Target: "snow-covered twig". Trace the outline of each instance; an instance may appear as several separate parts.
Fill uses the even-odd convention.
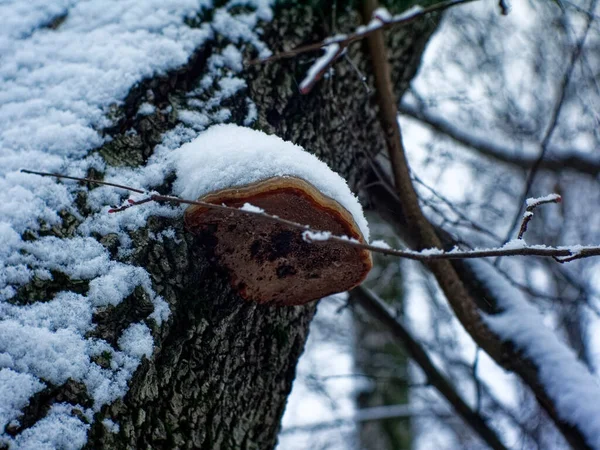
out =
[[[411,8],[403,13],[393,16],[387,14],[383,14],[381,7],[374,12],[371,22],[365,26],[358,27],[354,33],[348,34],[339,34],[319,42],[299,47],[295,49],[278,53],[268,57],[255,59],[248,62],[251,65],[275,61],[287,58],[292,58],[305,53],[321,49],[332,44],[336,44],[343,48],[368,36],[378,30],[387,29],[396,26],[403,26],[434,12],[440,12],[451,7],[472,2],[477,0],[451,0],[441,2],[426,8],[416,7]]]
[[[182,199],[178,197],[158,194],[149,194],[146,198],[136,201],[128,200],[126,205],[111,209],[110,212],[118,212],[131,207],[152,201],[202,206],[208,209],[227,211],[236,214],[255,216],[265,220],[282,224],[302,231],[304,240],[313,243],[332,241],[345,245],[387,255],[425,262],[437,260],[462,259],[473,259],[503,256],[527,256],[550,257],[562,263],[594,256],[600,256],[600,245],[592,246],[586,246],[578,245],[553,247],[542,245],[528,245],[522,238],[510,241],[502,247],[467,250],[454,249],[447,251],[437,248],[424,249],[420,251],[395,249],[378,242],[372,244],[365,244],[345,236],[337,236],[326,230],[313,230],[310,226],[267,214],[259,209],[245,206],[238,208],[195,200]],[[69,176],[58,174],[33,171],[23,169],[21,172],[115,187],[143,194],[143,190],[104,181]],[[551,200],[545,197],[537,200],[536,205],[553,201],[557,201],[555,197]]]
[[[524,234],[527,230],[527,226],[533,217],[533,212],[535,208],[543,204],[554,203],[560,203],[562,200],[561,196],[557,194],[550,194],[544,197],[532,198],[528,198],[526,201],[526,211],[524,212],[520,229],[518,233],[517,239],[522,239]]]
[[[344,52],[345,48],[336,43],[335,43],[322,47],[325,53],[313,63],[307,72],[306,76],[300,84],[300,91],[303,95],[309,93],[313,87],[323,76],[329,68]]]

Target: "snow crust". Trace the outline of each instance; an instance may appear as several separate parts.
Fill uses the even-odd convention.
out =
[[[358,225],[364,237],[368,241],[369,229],[360,204],[355,196],[350,190],[345,180],[315,156],[307,152],[301,147],[278,137],[248,128],[228,124],[214,126],[205,131],[190,143],[184,145],[173,153],[178,178],[174,184],[174,192],[182,198],[195,200],[211,192],[227,188],[238,187],[274,177],[292,176],[300,178],[310,183],[326,196],[336,201],[349,211]]]
[[[153,339],[149,324],[161,325],[169,316],[169,305],[154,292],[151,279],[145,269],[124,262],[133,250],[130,232],[144,226],[151,215],[180,216],[181,208],[149,203],[117,214],[107,214],[110,205],[120,204],[128,195],[113,188],[101,187],[90,190],[77,184],[21,173],[20,168],[84,177],[91,168],[104,173],[106,180],[148,190],[163,183],[174,169],[169,153],[210,125],[230,119],[231,113],[221,102],[245,89],[245,82],[235,74],[242,70],[242,46],[254,45],[263,56],[270,53],[255,31],[259,21],[271,18],[270,2],[261,0],[245,2],[256,10],[235,15],[228,11],[236,1],[214,10],[213,21],[189,27],[187,20],[201,18],[203,9],[213,6],[211,0],[138,1],[134,0],[5,0],[0,3],[0,255],[0,446],[25,449],[80,448],[85,445],[89,424],[102,406],[126,395],[129,380],[143,357],[152,357]],[[233,43],[210,54],[204,78],[187,100],[189,111],[181,111],[180,124],[166,134],[144,167],[108,167],[99,156],[89,152],[107,141],[103,129],[114,124],[110,114],[120,106],[131,89],[143,79],[163,74],[186,63],[191,53],[216,36]],[[94,403],[90,409],[68,404],[54,404],[46,416],[14,437],[4,432],[7,424],[18,428],[22,411],[34,394],[44,389],[48,383],[61,384],[69,378],[84,384]],[[125,329],[115,346],[91,336],[93,312],[118,304],[141,288],[154,305],[154,311],[144,320]],[[82,295],[64,290],[24,306],[14,301],[23,285],[51,280],[60,274],[89,286]],[[52,235],[51,228],[62,224],[63,214],[68,214],[80,221],[72,236],[63,239]],[[79,191],[86,190],[89,215],[82,218],[74,205]],[[115,236],[117,243],[116,259],[97,240],[97,236]],[[156,109],[149,98],[138,110],[139,117],[155,113]],[[256,119],[256,108],[249,98],[247,124]],[[119,425],[106,418],[103,422],[109,431],[118,432]],[[175,233],[166,231],[151,239],[176,239]],[[100,366],[95,361],[99,356],[110,361],[109,367]]]
[[[560,341],[555,331],[550,329],[544,325],[544,316],[524,298],[522,293],[495,272],[492,267],[481,261],[473,261],[472,266],[480,277],[494,293],[495,297],[501,300],[500,306],[505,309],[503,313],[492,316],[487,316],[485,320],[494,332],[503,339],[512,343],[534,362],[538,369],[540,380],[557,406],[557,412],[560,418],[581,430],[589,446],[600,450],[600,382],[578,358],[570,348]]]

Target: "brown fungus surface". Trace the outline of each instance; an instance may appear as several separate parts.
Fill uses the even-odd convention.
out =
[[[211,210],[193,204],[185,212],[185,224],[189,231],[202,235],[204,243],[217,258],[220,265],[228,270],[232,287],[245,299],[259,303],[275,303],[283,305],[300,305],[334,293],[349,290],[362,282],[372,267],[371,254],[367,251],[331,241],[308,243],[302,238],[302,231],[283,224],[265,220],[259,216],[233,214],[227,211]],[[247,202],[262,209],[268,214],[309,226],[314,230],[329,231],[336,235],[345,235],[364,243],[364,238],[350,213],[336,201],[323,195],[311,184],[299,178],[291,177],[276,177],[240,187],[223,190],[206,195],[199,200],[206,202],[240,208]]]

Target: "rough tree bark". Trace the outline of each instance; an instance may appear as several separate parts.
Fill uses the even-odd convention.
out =
[[[221,448],[266,449],[275,446],[279,424],[316,305],[284,308],[254,305],[243,301],[228,287],[227,274],[218,268],[203,249],[201,239],[185,231],[182,218],[171,219],[152,217],[144,228],[131,233],[136,250],[125,262],[143,267],[151,274],[154,290],[170,304],[171,318],[160,327],[147,318],[153,306],[142,290],[137,290],[121,304],[96,312],[94,335],[115,345],[121,331],[131,324],[145,319],[153,331],[155,346],[152,357],[144,360],[132,378],[127,396],[97,412],[89,433],[88,448]],[[344,60],[336,65],[334,76],[321,82],[309,96],[300,96],[297,86],[313,56],[248,68],[244,74],[249,88],[231,101],[232,120],[241,123],[247,112],[246,96],[250,96],[258,108],[258,120],[253,126],[295,142],[319,156],[357,188],[364,180],[368,151],[375,153],[385,148],[384,138],[377,123],[376,103],[353,68]],[[207,59],[215,48],[199,48],[187,65],[163,77],[147,80],[131,92],[123,107],[114,112],[118,125],[106,131],[114,139],[96,152],[110,165],[144,165],[163,134],[177,124],[177,108],[205,71]],[[273,22],[264,25],[263,39],[274,51],[323,39],[330,31],[331,9],[328,5],[304,6],[277,6]],[[428,19],[390,34],[399,94],[405,89],[418,68],[422,51],[437,23]],[[61,386],[51,386],[37,395],[25,413],[18,432],[44,415],[53,403],[66,402],[88,406],[92,400],[81,383],[68,382]],[[344,32],[360,24],[360,14],[346,9],[338,21]],[[22,302],[33,301],[50,286],[39,284],[21,289]],[[366,67],[363,49],[358,45],[351,47],[349,55],[360,69]],[[65,217],[63,228],[48,231],[61,236],[72,236],[75,218]],[[149,116],[135,116],[140,104],[149,100],[157,106],[157,112]],[[97,236],[117,260],[115,235]],[[157,241],[149,237],[169,228],[177,230],[174,237]],[[118,433],[110,433],[101,422],[108,418],[121,425]],[[59,289],[86,290],[72,280],[64,280]],[[85,194],[79,201],[81,214],[85,215]],[[169,193],[169,184],[157,189]],[[168,113],[161,112],[168,105],[174,108]],[[99,358],[97,364],[111,364]],[[138,135],[126,132],[134,128]]]

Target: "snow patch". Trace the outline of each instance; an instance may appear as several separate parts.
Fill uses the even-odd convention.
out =
[[[240,209],[240,210],[258,213],[262,213],[266,212],[261,208],[253,205],[249,203],[245,203]]]
[[[514,239],[509,241],[501,247],[504,250],[510,250],[523,249],[529,247],[524,239]]]
[[[120,428],[119,424],[109,419],[105,419],[101,422],[107,430],[111,433],[115,434],[119,432]]]
[[[0,371],[0,399],[3,399],[0,403],[0,429],[4,430],[7,425],[17,419],[21,415],[20,409],[27,405],[31,396],[43,389],[45,385],[36,379],[33,375],[25,373],[20,373],[8,368],[2,368]],[[0,354],[0,365],[3,365],[2,358],[2,354]],[[0,444],[3,443],[1,436],[0,438]]]
[[[138,115],[140,115],[144,116],[153,114],[156,110],[155,106],[151,104],[146,102],[141,104],[138,110]]]
[[[444,250],[437,248],[427,248],[429,249],[424,249],[416,253],[426,256],[441,255],[445,253]]]
[[[23,450],[51,450],[55,449],[74,450],[82,448],[85,444],[87,440],[87,433],[90,426],[84,423],[80,418],[75,415],[77,409],[82,413],[85,408],[78,408],[66,403],[53,404],[47,415],[30,428],[25,429],[22,433],[17,436],[11,446]]]
[[[150,329],[144,323],[136,323],[128,327],[123,333],[119,340],[119,346],[123,351],[129,355],[140,359],[143,357],[149,357],[152,355],[153,341]]]
[[[307,242],[320,241],[325,241],[329,240],[332,236],[332,233],[328,231],[309,231],[307,230],[302,233],[303,240]]]

